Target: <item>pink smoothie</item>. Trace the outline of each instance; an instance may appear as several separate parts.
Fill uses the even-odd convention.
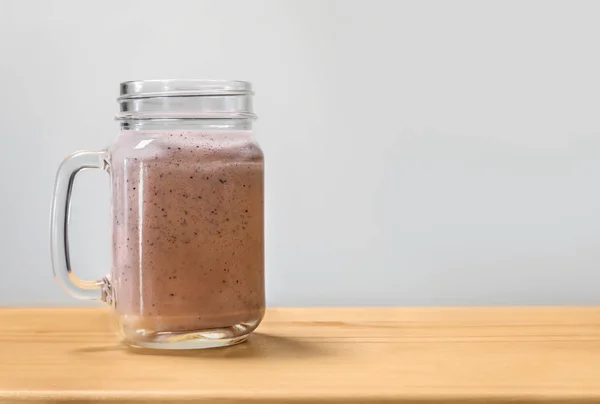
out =
[[[258,324],[264,313],[263,154],[246,131],[214,132],[123,131],[117,140],[111,160],[114,217],[112,279],[117,309],[123,328],[139,332],[179,332]]]

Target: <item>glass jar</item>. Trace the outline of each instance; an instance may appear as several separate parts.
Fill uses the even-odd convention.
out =
[[[263,153],[253,138],[251,129],[254,118],[251,86],[248,82],[213,80],[153,80],[121,83],[119,122],[122,130],[108,150],[77,152],[66,159],[58,170],[52,207],[51,242],[55,277],[66,290],[77,298],[103,300],[113,306],[125,341],[133,346],[173,349],[203,348],[230,345],[243,341],[258,325],[264,315],[265,303],[264,280]],[[76,173],[83,168],[99,168],[107,171],[111,177],[112,223],[112,267],[109,275],[98,281],[83,281],[75,276],[70,267],[67,238],[70,194]]]

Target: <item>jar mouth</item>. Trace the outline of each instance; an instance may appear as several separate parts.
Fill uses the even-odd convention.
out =
[[[116,120],[168,119],[256,119],[252,106],[252,99],[253,93],[251,83],[245,81],[212,79],[167,79],[163,80],[147,80],[125,81],[120,84],[120,96],[116,99],[120,106],[120,113],[116,116]]]
[[[133,99],[163,97],[201,96],[253,95],[252,86],[250,82],[235,80],[209,79],[172,79],[158,80],[155,79],[151,80],[143,80],[125,81],[120,84],[120,95],[117,99],[118,102],[129,99]]]

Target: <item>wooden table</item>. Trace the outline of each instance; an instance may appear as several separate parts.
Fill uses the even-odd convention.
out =
[[[600,308],[291,308],[269,309],[263,324],[247,343],[229,348],[189,352],[132,351],[118,343],[109,324],[109,313],[103,309],[0,309],[0,402],[70,402],[102,400],[131,403],[154,402],[283,403],[304,403],[403,402],[407,403],[600,402]]]

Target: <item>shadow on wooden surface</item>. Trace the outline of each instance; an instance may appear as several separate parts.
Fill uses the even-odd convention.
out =
[[[322,356],[329,356],[333,352],[324,350],[320,344],[290,337],[279,336],[262,333],[253,333],[246,342],[234,346],[219,348],[192,350],[159,350],[139,348],[133,348],[123,344],[116,344],[112,345],[81,348],[72,351],[78,353],[98,353],[112,351],[123,351],[135,355],[143,355],[199,358],[206,359],[241,358],[262,360],[266,358],[310,358]]]

